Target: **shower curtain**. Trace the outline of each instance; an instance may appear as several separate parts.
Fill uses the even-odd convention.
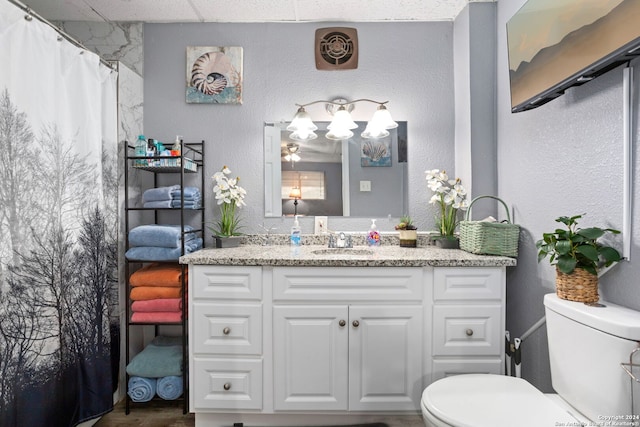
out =
[[[0,179],[0,426],[72,426],[111,410],[117,377],[118,298],[117,257],[117,108],[116,91],[117,73],[101,63],[96,55],[71,44],[45,23],[31,17],[6,0],[0,2]]]

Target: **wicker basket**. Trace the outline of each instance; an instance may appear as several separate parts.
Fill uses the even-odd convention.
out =
[[[598,276],[592,274],[581,268],[576,268],[571,274],[565,274],[556,268],[556,292],[559,298],[572,301],[583,302],[596,302],[599,300],[598,287]]]
[[[512,223],[507,205],[500,199],[496,197],[486,195],[477,197],[472,200],[466,213],[465,220],[460,222],[460,249],[476,254],[497,255],[512,257],[517,257],[518,253],[518,244],[520,227]],[[469,220],[472,205],[478,200],[484,198],[491,198],[500,202],[505,208],[508,221],[499,223],[495,222],[477,221],[473,221]]]

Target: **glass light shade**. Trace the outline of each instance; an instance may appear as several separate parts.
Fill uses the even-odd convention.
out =
[[[352,120],[350,113],[342,105],[336,112],[332,121],[326,128],[330,130],[343,129],[355,129],[359,126]]]
[[[292,131],[305,130],[311,132],[317,130],[317,126],[313,122],[310,116],[303,107],[300,107],[291,122],[286,128],[288,131]]]
[[[293,187],[290,192],[289,195],[290,198],[295,199],[301,199],[301,189],[297,187]]]
[[[354,135],[353,132],[348,129],[332,129],[324,136],[328,139],[333,140],[343,140],[351,138]]]
[[[367,124],[365,130],[361,133],[361,137],[368,139],[376,139],[383,138],[389,135],[389,132],[385,129],[379,126],[375,122],[371,121]]]
[[[307,141],[316,139],[319,136],[313,132],[313,130],[304,129],[300,129],[291,133],[289,136],[290,139],[300,141]]]
[[[389,112],[384,105],[380,105],[378,109],[375,112],[372,118],[369,123],[375,123],[375,126],[384,129],[390,129],[397,128],[398,124],[393,120]]]

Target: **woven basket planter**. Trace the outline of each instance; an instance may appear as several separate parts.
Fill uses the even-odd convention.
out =
[[[598,287],[598,276],[592,274],[581,268],[577,268],[570,274],[566,274],[556,269],[556,292],[559,298],[572,301],[583,302],[596,302],[599,300]]]

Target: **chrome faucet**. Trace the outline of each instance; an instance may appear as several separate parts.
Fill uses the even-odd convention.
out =
[[[352,236],[348,235],[343,232],[338,232],[340,233],[330,234],[329,237],[328,248],[352,248]]]

